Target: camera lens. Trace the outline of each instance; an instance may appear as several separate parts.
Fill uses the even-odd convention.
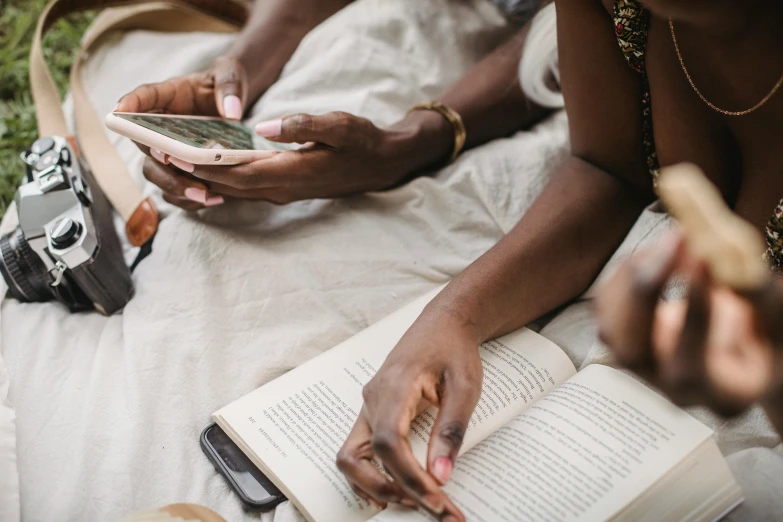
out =
[[[20,228],[16,230],[0,239],[0,272],[9,287],[9,291],[14,298],[22,302],[40,302],[50,300],[53,294],[49,285],[50,277],[46,267],[43,262],[31,248]]]
[[[37,171],[43,171],[58,163],[60,159],[59,153],[55,150],[51,150],[41,155],[37,162],[35,163],[34,168]]]

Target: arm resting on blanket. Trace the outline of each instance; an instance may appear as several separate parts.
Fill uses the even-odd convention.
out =
[[[465,124],[467,135],[466,148],[476,147],[494,139],[500,138],[530,127],[548,114],[549,110],[541,107],[528,100],[521,89],[518,76],[518,70],[530,24],[528,23],[524,28],[473,67],[470,71],[437,99],[459,113]],[[393,130],[399,130],[409,149],[407,153],[412,163],[407,167],[410,175],[428,167],[446,162],[452,153],[454,142],[454,131],[446,120],[440,115],[431,111],[415,111],[393,126]]]
[[[641,79],[627,66],[614,38],[610,18],[598,0],[562,0],[558,5],[558,37],[561,86],[569,115],[572,156],[557,172],[514,230],[455,279],[430,303],[364,389],[365,404],[354,428],[338,456],[338,462],[350,483],[376,500],[389,501],[388,490],[412,498],[432,512],[464,520],[463,514],[448,500],[439,486],[447,483],[482,388],[481,362],[477,348],[482,341],[510,332],[579,296],[591,284],[653,196],[642,145],[643,128],[640,110],[617,110],[617,106],[638,108],[641,97]],[[432,429],[425,472],[416,460],[407,442],[408,429],[422,400],[438,406],[438,413]],[[372,473],[363,462],[377,456],[395,481],[390,485],[381,474]]]
[[[454,279],[431,305],[436,307],[444,306],[449,314],[475,328],[478,339],[484,341],[515,330],[577,297],[587,289],[626,235],[648,201],[623,181],[576,157],[572,157],[557,173],[527,213],[512,231],[493,248]]]

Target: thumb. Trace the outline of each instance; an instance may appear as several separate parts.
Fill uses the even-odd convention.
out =
[[[370,133],[372,124],[368,120],[343,112],[333,112],[327,114],[315,116],[307,114],[298,114],[275,120],[259,123],[255,128],[256,133],[263,137],[274,141],[288,143],[304,143],[313,142],[336,148],[345,148]]]
[[[443,485],[449,480],[456,459],[463,442],[470,418],[481,394],[481,380],[476,383],[463,377],[451,380],[446,380],[443,386],[438,414],[431,432],[428,454],[428,471]]]
[[[240,120],[244,112],[244,105],[246,93],[246,74],[243,67],[236,58],[223,56],[216,59],[212,69],[214,84],[215,101],[218,111],[225,119]]]
[[[775,346],[783,348],[783,327],[780,320],[783,315],[783,279],[776,277],[770,277],[766,283],[758,288],[747,290],[737,290],[738,294],[748,300],[755,310],[755,330],[769,337]]]

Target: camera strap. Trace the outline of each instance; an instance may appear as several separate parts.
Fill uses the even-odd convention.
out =
[[[30,55],[30,80],[40,136],[57,135],[65,137],[90,168],[96,181],[116,211],[126,222],[126,234],[131,244],[149,253],[152,239],[157,231],[159,216],[153,201],[144,195],[106,135],[103,118],[96,113],[85,90],[81,75],[81,67],[91,48],[105,35],[113,31],[146,30],[166,32],[235,32],[244,25],[249,15],[245,3],[234,0],[50,0],[39,18]],[[69,130],[58,91],[43,55],[42,38],[57,20],[72,13],[106,8],[83,36],[80,51],[72,66],[70,78],[75,117],[75,134]]]

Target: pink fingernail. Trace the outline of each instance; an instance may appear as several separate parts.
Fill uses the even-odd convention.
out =
[[[178,168],[184,171],[191,173],[195,171],[195,166],[190,163],[174,157],[169,157],[169,162]]]
[[[121,104],[122,103],[118,102],[112,111],[112,112],[116,112],[120,106]]]
[[[445,457],[441,457],[436,459],[433,466],[433,472],[436,478],[443,484],[447,483],[449,479],[453,469],[453,464],[450,458]]]
[[[223,106],[224,116],[229,119],[236,120],[240,120],[242,116],[242,104],[240,98],[235,95],[229,95],[223,98]]]
[[[260,136],[269,138],[281,136],[282,132],[282,119],[278,119],[260,123],[255,126],[255,132]]]
[[[212,196],[208,198],[207,198],[205,202],[204,203],[206,207],[211,207],[223,204],[225,199],[221,196]]]
[[[169,158],[167,154],[165,154],[158,150],[153,148],[150,148],[150,153],[153,158],[160,162],[164,164],[168,164],[169,162]]]
[[[208,201],[207,198],[207,194],[205,190],[193,187],[185,188],[184,194],[186,198],[196,202],[201,203],[206,205]]]

